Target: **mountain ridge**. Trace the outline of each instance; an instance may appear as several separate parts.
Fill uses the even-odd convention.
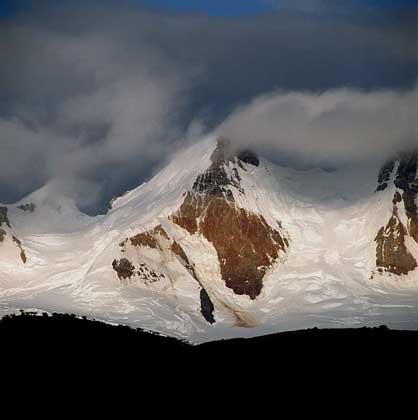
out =
[[[114,200],[107,216],[83,217],[69,201],[56,205],[40,193],[33,195],[41,198],[35,203],[28,198],[7,207],[11,226],[25,251],[26,263],[18,262],[18,255],[8,260],[9,248],[0,243],[0,315],[27,308],[66,311],[156,331],[197,342],[229,337],[258,335],[285,329],[338,326],[344,327],[383,324],[413,328],[418,324],[418,277],[415,264],[418,256],[415,238],[416,158],[386,165],[379,174],[378,168],[344,168],[333,173],[318,170],[302,171],[278,167],[248,150],[236,150],[228,140],[208,137],[175,157],[171,163],[148,182]],[[399,270],[401,264],[409,269]]]

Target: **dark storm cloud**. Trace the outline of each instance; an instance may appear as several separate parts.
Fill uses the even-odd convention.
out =
[[[19,17],[9,18],[0,23],[0,187],[1,201],[14,200],[43,184],[47,179],[57,177],[65,181],[83,208],[96,209],[113,195],[135,186],[166,160],[171,152],[182,145],[187,134],[199,132],[199,127],[209,130],[221,123],[236,106],[273,91],[312,91],[308,96],[345,85],[369,90],[385,88],[405,91],[415,84],[417,64],[416,13],[397,13],[331,18],[294,13],[285,13],[230,19],[191,15],[155,13],[141,8],[136,1],[84,1],[58,2],[38,0]],[[238,108],[223,126],[235,132],[239,114],[264,100],[262,96],[246,108]],[[275,119],[274,112],[269,108],[269,119]],[[264,133],[264,143],[273,144]],[[266,131],[273,129],[270,123]]]

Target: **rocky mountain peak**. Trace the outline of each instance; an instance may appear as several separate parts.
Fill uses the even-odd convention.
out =
[[[418,265],[412,254],[406,244],[406,237],[409,236],[418,244],[418,207],[416,202],[418,193],[418,152],[403,152],[398,155],[396,160],[390,161],[385,164],[380,171],[378,180],[379,184],[377,191],[382,191],[387,188],[392,178],[393,183],[396,188],[392,202],[393,206],[392,215],[385,227],[381,228],[376,238],[377,247],[376,252],[376,264],[379,269],[387,271],[394,274],[406,274],[415,269]],[[399,215],[401,210],[405,215],[406,224]],[[394,172],[397,163],[396,174]]]
[[[244,192],[240,184],[241,179],[239,173],[239,169],[245,170],[242,162],[258,166],[259,160],[255,153],[249,150],[242,150],[240,151],[235,148],[230,140],[221,137],[218,138],[216,147],[211,156],[211,164],[207,170],[198,176],[193,186],[192,191],[199,193],[205,193],[214,196],[223,196],[228,200],[233,201],[232,192],[230,187],[234,187],[243,193]]]
[[[268,224],[262,215],[253,213],[236,205],[233,192],[246,195],[241,183],[241,177],[246,171],[243,162],[258,166],[259,161],[256,155],[248,150],[236,151],[229,140],[220,137],[211,158],[211,166],[203,173],[198,176],[191,191],[188,192],[179,210],[170,217],[173,222],[186,230],[192,235],[202,235],[215,246],[218,256],[222,277],[228,287],[240,295],[247,295],[254,300],[261,292],[263,285],[262,281],[267,271],[278,258],[281,252],[285,252],[289,244],[288,240],[280,231],[279,224],[276,229]]]
[[[271,226],[262,215],[238,205],[237,194],[246,197],[242,180],[251,172],[248,165],[259,166],[259,159],[251,150],[237,150],[231,141],[222,137],[218,139],[210,159],[210,165],[198,174],[192,186],[185,194],[182,203],[178,209],[147,231],[142,231],[120,243],[120,256],[115,256],[112,266],[121,281],[140,282],[154,288],[162,287],[172,281],[172,259],[176,260],[176,267],[196,282],[200,288],[201,313],[208,323],[216,322],[213,314],[217,305],[226,308],[231,306],[222,302],[222,297],[213,295],[212,286],[205,277],[206,268],[187,245],[188,241],[196,241],[203,247],[209,247],[216,251],[217,258],[210,276],[221,276],[220,280],[237,295],[247,295],[252,301],[259,296],[263,287],[263,280],[269,269],[279,260],[279,256],[285,253],[289,245],[289,240],[280,224]],[[161,259],[159,266],[151,264],[150,253]],[[248,324],[239,314],[234,313],[238,325]],[[180,230],[179,240],[173,236],[172,231]]]

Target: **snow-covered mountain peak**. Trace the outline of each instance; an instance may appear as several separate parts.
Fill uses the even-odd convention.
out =
[[[215,338],[252,335],[280,330],[318,326],[347,326],[384,323],[405,328],[418,322],[418,270],[412,261],[418,262],[418,245],[416,241],[416,158],[407,158],[385,165],[380,174],[377,167],[345,167],[331,172],[320,169],[300,170],[277,166],[250,151],[237,150],[226,140],[210,136],[173,156],[169,164],[147,182],[115,200],[110,211],[105,216],[89,217],[79,212],[74,202],[60,193],[57,185],[49,184],[14,205],[0,206],[0,228],[6,232],[0,246],[0,311],[8,312],[21,308],[35,308],[53,311],[66,311],[145,328],[199,342]],[[26,263],[19,256],[21,249],[25,251]]]
[[[43,233],[69,233],[82,229],[93,221],[93,219],[79,210],[74,199],[61,191],[60,185],[60,181],[50,181],[42,187],[30,194],[13,205],[8,206],[10,217],[15,227],[24,233],[40,234]]]
[[[175,154],[171,159],[167,166],[162,169],[149,181],[130,191],[128,191],[120,197],[115,198],[112,202],[110,212],[122,207],[129,203],[129,205],[135,207],[138,201],[143,201],[144,194],[151,199],[157,200],[161,198],[161,192],[168,193],[173,196],[186,189],[191,187],[195,177],[210,165],[210,158],[216,146],[216,137],[210,136],[194,144],[190,147]]]

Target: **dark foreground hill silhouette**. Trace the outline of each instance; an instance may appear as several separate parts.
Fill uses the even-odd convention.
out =
[[[45,349],[57,351],[80,347],[91,348],[99,348],[103,351],[114,347],[126,355],[130,353],[149,355],[155,355],[162,352],[168,352],[172,355],[199,355],[219,353],[226,357],[228,353],[239,354],[245,352],[269,354],[275,354],[296,349],[313,352],[322,348],[338,348],[343,351],[348,347],[359,345],[376,348],[382,351],[390,345],[418,345],[418,331],[406,331],[392,330],[384,326],[373,328],[343,329],[314,329],[286,332],[252,338],[224,340],[206,343],[196,346],[171,338],[124,326],[115,326],[81,317],[67,314],[38,314],[22,311],[20,315],[10,315],[3,317],[0,321],[0,341],[8,344],[8,348]]]
[[[272,382],[275,388],[284,385],[290,389],[316,389],[318,381],[327,373],[336,381],[344,381],[350,376],[362,381],[376,382],[377,375],[387,377],[389,372],[411,375],[411,370],[417,365],[418,343],[418,331],[393,331],[384,326],[373,328],[322,330],[318,329],[281,333],[247,339],[236,339],[212,342],[196,346],[174,339],[123,326],[115,326],[66,314],[40,315],[23,312],[19,315],[7,316],[0,320],[0,358],[3,377],[36,381],[46,377],[49,384],[67,382],[71,377],[89,388],[90,381],[100,381],[102,386],[114,386],[129,378],[133,380],[135,393],[145,389],[147,393],[159,391],[180,393],[184,399],[188,393],[179,385],[187,380],[188,392],[201,392],[201,385],[212,391],[221,387],[226,396],[231,392],[245,393],[252,389],[264,393],[267,383]],[[124,378],[115,383],[113,377]],[[81,378],[86,378],[86,382],[80,382]]]

